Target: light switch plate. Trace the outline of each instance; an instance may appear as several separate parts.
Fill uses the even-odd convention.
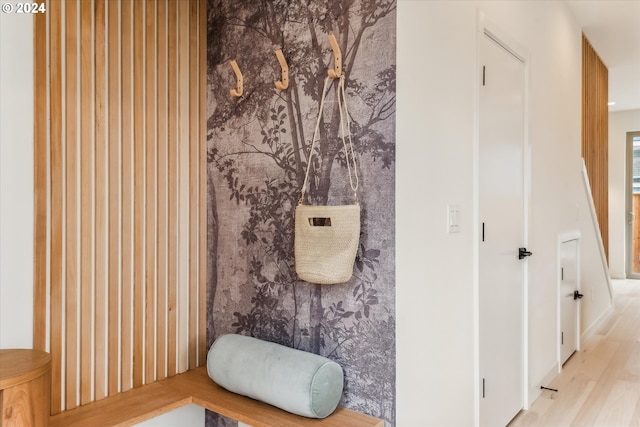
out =
[[[451,204],[447,206],[448,215],[447,216],[447,227],[448,233],[460,233],[460,225],[459,220],[460,214],[460,210],[458,205]]]

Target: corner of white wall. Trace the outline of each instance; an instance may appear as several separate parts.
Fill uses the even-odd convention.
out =
[[[33,150],[33,17],[27,14],[1,13],[0,18],[0,348],[31,348],[33,344]]]

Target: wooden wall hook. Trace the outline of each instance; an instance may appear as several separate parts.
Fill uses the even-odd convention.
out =
[[[243,93],[243,77],[241,72],[236,61],[231,59],[230,64],[235,74],[237,80],[236,89],[230,89],[230,93],[232,97],[241,97]]]
[[[281,90],[286,90],[289,84],[288,69],[288,65],[283,54],[281,49],[274,51],[279,61],[282,71],[281,76],[281,81],[276,81],[275,84],[276,89]]]
[[[334,60],[334,64],[333,69],[328,69],[328,76],[335,79],[341,77],[342,73],[342,57],[340,48],[336,39],[334,35],[330,33],[329,38],[330,45],[333,51]]]

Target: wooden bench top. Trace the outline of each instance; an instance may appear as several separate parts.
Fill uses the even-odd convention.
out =
[[[0,349],[0,390],[2,390],[19,385],[39,377],[49,371],[51,356],[47,353],[42,351],[26,349]]]
[[[326,427],[384,427],[384,420],[340,407],[329,417],[322,419],[311,419],[292,414],[262,402],[227,391],[213,382],[207,375],[206,367],[201,367],[164,380],[106,398],[51,417],[49,427],[84,427],[91,425],[106,427],[124,427],[131,426],[189,404],[196,404],[217,413],[255,427],[303,427],[307,426]]]

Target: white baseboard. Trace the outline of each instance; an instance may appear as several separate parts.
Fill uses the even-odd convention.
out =
[[[613,312],[613,304],[611,304],[609,308],[602,313],[599,318],[594,321],[585,331],[580,338],[580,343],[581,345],[596,332],[598,328],[602,326],[605,321],[610,317]]]
[[[542,379],[542,380],[536,383],[531,385],[529,391],[529,408],[540,395],[542,391],[541,386],[548,386],[552,381],[559,373],[560,368],[558,363],[556,362]]]

